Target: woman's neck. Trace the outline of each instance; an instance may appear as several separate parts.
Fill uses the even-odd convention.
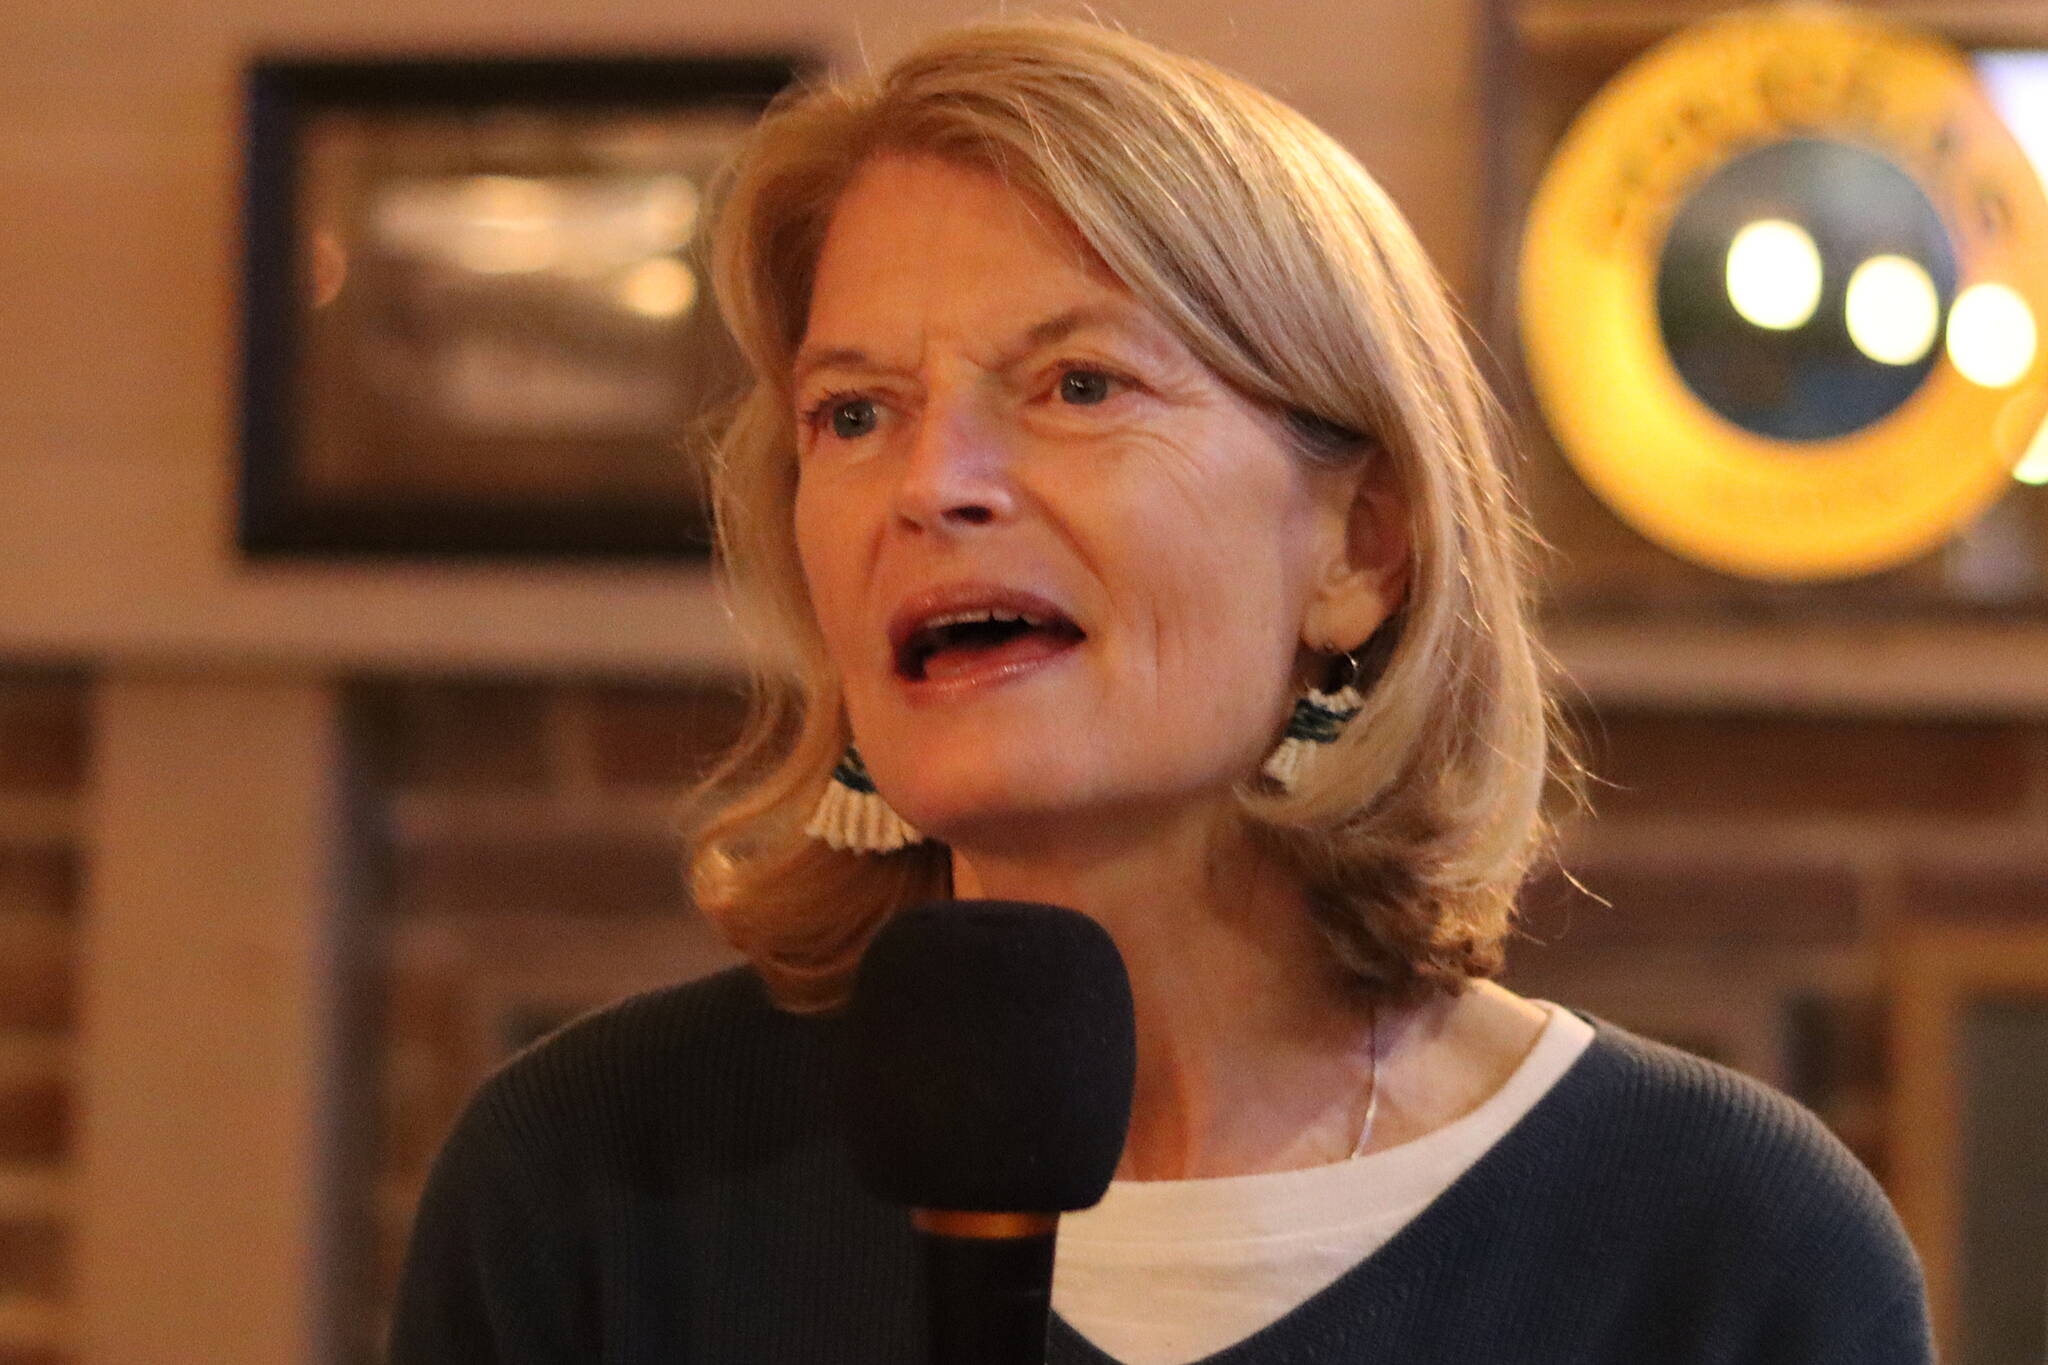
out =
[[[1027,900],[1062,905],[1090,914],[1110,932],[1125,959],[1137,1008],[1138,1066],[1132,1118],[1120,1179],[1192,1178],[1291,1169],[1339,1160],[1349,1154],[1364,1117],[1370,1075],[1367,1017],[1340,987],[1299,883],[1261,858],[1232,822],[1188,823],[1164,838],[1156,829],[1140,844],[1046,857],[954,850],[955,893],[963,897]]]

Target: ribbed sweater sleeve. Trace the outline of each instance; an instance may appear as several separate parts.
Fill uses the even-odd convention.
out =
[[[1724,1300],[1719,1314],[1737,1338],[1746,1326],[1752,1339],[1729,1341],[1728,1359],[1766,1365],[1924,1365],[1934,1359],[1925,1310],[1924,1286],[1917,1258],[1891,1206],[1869,1171],[1808,1110],[1743,1076],[1674,1053],[1671,1064],[1685,1069],[1728,1115],[1723,1123],[1700,1125],[1698,1138],[1711,1176],[1703,1184],[1720,1208],[1720,1238],[1702,1268],[1702,1278],[1724,1255],[1729,1263],[1757,1265],[1758,1306],[1751,1323],[1745,1325],[1741,1302]],[[1674,1111],[1667,1120],[1676,1125],[1686,1117]]]
[[[1570,1177],[1552,1192],[1493,1212],[1561,1309],[1556,1318],[1595,1339],[1605,1336],[1661,1361],[1722,1365],[1925,1365],[1933,1360],[1919,1261],[1874,1177],[1814,1115],[1784,1095],[1739,1073],[1603,1024],[1597,1048],[1582,1060],[1569,1090],[1525,1128],[1514,1148]],[[1514,1183],[1526,1188],[1551,1185],[1532,1170]],[[1565,1341],[1558,1340],[1557,1359],[1570,1358]],[[1566,1304],[1590,1306],[1585,1317]]]
[[[1738,1168],[1727,1184],[1739,1215],[1752,1219],[1753,1234],[1728,1249],[1732,1256],[1758,1258],[1771,1267],[1749,1342],[1731,1342],[1730,1359],[1764,1365],[1930,1365],[1934,1358],[1920,1267],[1896,1216],[1873,1178],[1835,1138],[1801,1111],[1803,1133],[1786,1140],[1778,1162],[1752,1172]]]
[[[830,1130],[829,1048],[824,1027],[774,1010],[751,974],[734,971],[622,1002],[571,1024],[505,1064],[474,1095],[430,1170],[410,1241],[388,1340],[391,1365],[773,1365],[902,1365],[916,1358],[923,1307],[913,1238],[903,1211],[882,1205],[858,1187]]]
[[[417,1211],[392,1323],[390,1365],[579,1365],[594,1360],[591,1309],[594,1302],[587,1232],[576,1227],[566,1205],[567,1182],[549,1178],[537,1151],[534,1111],[507,1093],[533,1077],[502,1073],[477,1094],[433,1163]]]

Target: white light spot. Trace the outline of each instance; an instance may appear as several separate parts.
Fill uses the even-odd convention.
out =
[[[1919,263],[1900,255],[1888,254],[1867,258],[1852,272],[1845,294],[1845,322],[1854,345],[1873,361],[1894,366],[1911,365],[1922,359],[1936,342],[1940,320],[1939,294],[1932,279]]]
[[[1734,235],[1727,254],[1725,270],[1728,297],[1739,315],[1758,327],[1774,330],[1790,330],[1804,325],[1813,315],[1821,294],[1823,274],[1821,257],[1811,236],[1796,224],[1780,219],[1764,219],[1748,223]]]
[[[1967,379],[1986,388],[2006,388],[2016,383],[2033,366],[2038,338],[2032,311],[2017,292],[2004,284],[1982,283],[1964,290],[1952,306],[1947,331],[1947,349],[1950,360]]]

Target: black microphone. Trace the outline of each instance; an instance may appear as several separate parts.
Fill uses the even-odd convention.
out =
[[[1043,1365],[1058,1215],[1097,1204],[1113,1177],[1127,1134],[1135,1070],[1135,1025],[1128,976],[1112,939],[1097,923],[1071,909],[1017,902],[956,901],[917,906],[894,914],[865,951],[843,1019],[842,1120],[856,1172],[878,1197],[907,1206],[925,1247],[933,1365]]]

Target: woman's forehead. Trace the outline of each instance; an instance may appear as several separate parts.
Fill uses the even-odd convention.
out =
[[[1151,350],[1179,351],[1171,331],[1114,275],[1072,226],[1049,205],[989,173],[930,158],[891,157],[862,169],[835,208],[815,272],[807,325],[796,367],[799,376],[823,363],[876,359],[874,348],[917,349],[931,334],[956,332],[991,357],[1042,347],[1088,334],[1111,334]]]

